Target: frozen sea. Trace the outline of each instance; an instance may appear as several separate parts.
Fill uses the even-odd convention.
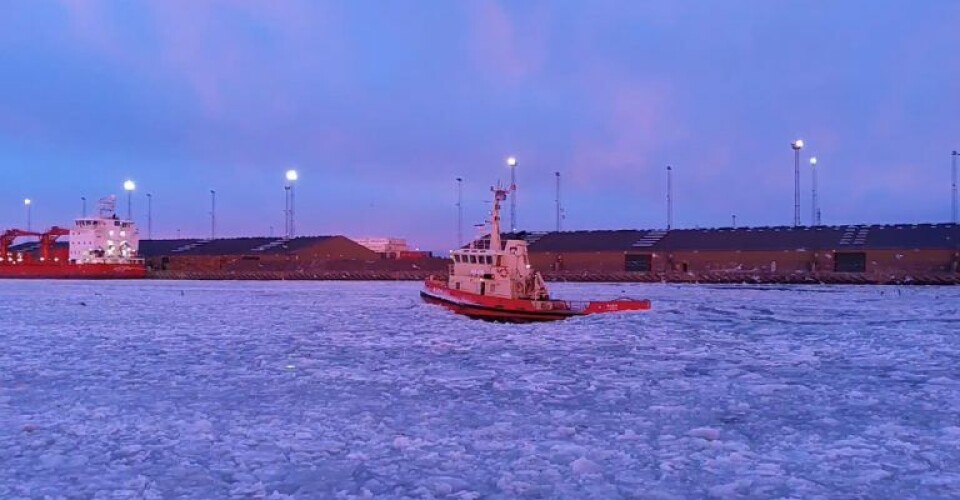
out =
[[[86,282],[0,281],[0,498],[598,498],[960,498],[960,288],[789,287],[610,284],[552,284],[554,295],[566,298],[648,297],[654,301],[651,312],[577,318],[559,323],[521,326],[476,322],[420,302],[417,283],[316,282]]]

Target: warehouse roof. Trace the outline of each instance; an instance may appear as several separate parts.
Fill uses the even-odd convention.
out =
[[[883,248],[929,249],[956,248],[960,247],[960,224],[903,224],[901,225],[867,226],[859,226],[866,229],[866,245],[871,248],[879,249]]]
[[[790,226],[698,229],[578,231],[504,234],[504,238],[518,238],[527,240],[532,252],[597,252],[601,251],[634,252],[714,250],[719,251],[771,251],[809,249],[852,250],[879,249],[960,249],[960,224],[902,224],[891,225],[807,226],[794,228]]]
[[[538,252],[587,251],[615,251],[629,249],[651,231],[623,230],[613,231],[587,231],[565,232],[554,232],[544,235],[531,245],[530,249]]]
[[[763,227],[736,229],[731,228],[715,229],[695,229],[671,230],[653,247],[657,250],[665,251],[715,250],[722,251],[749,250],[761,251],[780,250],[792,250],[822,248],[833,248],[838,244],[843,232],[837,228],[831,227],[802,228],[782,227]]]
[[[199,241],[198,239],[172,239],[170,240],[141,240],[139,243],[139,254],[143,256],[153,256],[170,255],[174,250],[185,247]]]
[[[40,252],[40,242],[36,240],[13,245],[9,249],[10,252]],[[54,244],[54,249],[68,249],[68,241],[58,240]]]
[[[255,255],[284,254],[308,248],[333,238],[333,236],[309,236],[290,239],[284,238],[257,237],[210,239],[140,240],[139,254],[144,257],[184,255],[201,256],[226,255]]]

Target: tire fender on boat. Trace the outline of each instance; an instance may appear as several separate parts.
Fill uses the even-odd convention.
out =
[[[508,276],[508,272],[507,268],[503,267],[499,267],[501,268],[498,268],[497,272],[500,277],[505,278]]]

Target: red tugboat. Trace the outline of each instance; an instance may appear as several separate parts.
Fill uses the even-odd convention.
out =
[[[499,187],[493,188],[494,198],[490,239],[474,241],[469,247],[451,251],[452,262],[448,277],[429,276],[420,295],[428,303],[437,304],[474,319],[518,323],[562,320],[574,316],[613,312],[650,310],[651,304],[649,300],[624,299],[582,302],[551,299],[541,274],[531,269],[526,241],[520,240],[500,240],[500,203],[506,199],[509,190]]]
[[[133,221],[119,219],[115,213],[115,198],[111,196],[99,201],[99,216],[78,218],[72,230],[56,227],[42,233],[13,229],[0,233],[0,279],[134,279],[147,277],[144,259],[137,258],[139,234]],[[39,257],[34,249],[13,250],[13,242],[20,237],[39,237]],[[69,248],[58,248],[55,241],[61,236],[69,236]]]

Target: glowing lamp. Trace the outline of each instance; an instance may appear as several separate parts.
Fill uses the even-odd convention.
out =
[[[801,139],[796,139],[791,145],[792,149],[798,150],[802,149],[804,146],[804,141]]]
[[[28,199],[24,199],[24,205],[27,206],[31,205],[32,202],[31,199],[27,198]]]
[[[812,166],[816,166],[818,161],[816,157],[811,157],[809,161],[810,165]]]
[[[298,172],[295,170],[291,169],[291,170],[286,171],[285,176],[287,181],[293,182],[298,180]]]
[[[507,158],[506,162],[508,166],[513,167],[517,166],[518,162],[516,158],[511,156],[512,157]]]
[[[131,180],[127,180],[123,183],[123,187],[125,191],[134,191],[136,188],[135,182]]]

